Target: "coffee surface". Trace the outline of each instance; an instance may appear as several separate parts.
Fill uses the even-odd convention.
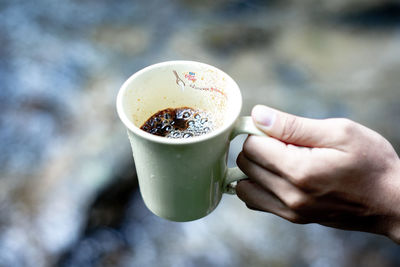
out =
[[[179,108],[169,108],[159,111],[151,116],[140,128],[141,129],[151,134],[171,138],[186,138],[203,135],[213,130],[213,123],[210,114],[204,111],[187,107],[181,107]]]

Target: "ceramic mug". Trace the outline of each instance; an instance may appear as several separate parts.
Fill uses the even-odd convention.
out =
[[[233,182],[246,178],[246,175],[237,168],[227,168],[227,157],[230,141],[238,134],[249,134],[264,135],[253,123],[251,117],[239,117],[242,105],[242,97],[238,86],[234,80],[227,74],[215,67],[202,63],[190,61],[168,61],[149,66],[135,73],[121,86],[117,98],[117,110],[120,118],[128,130],[128,135],[131,145],[139,183],[140,192],[147,207],[155,214],[166,219],[174,221],[189,221],[201,218],[213,211],[220,201],[223,193],[234,193]],[[166,108],[178,108],[184,106],[206,111],[211,114],[215,123],[215,129],[206,134],[194,137],[174,139],[153,135],[140,129],[144,122],[155,113]]]

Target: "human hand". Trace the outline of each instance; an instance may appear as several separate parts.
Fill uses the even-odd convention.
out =
[[[299,117],[262,106],[253,107],[252,116],[255,124],[270,137],[252,136],[248,137],[237,159],[238,166],[250,178],[239,182],[236,188],[238,197],[245,202],[249,208],[272,213],[295,223],[318,223],[322,225],[343,229],[369,232],[385,235],[400,244],[400,159],[389,142],[379,134],[361,125],[347,119],[333,119],[317,120]]]

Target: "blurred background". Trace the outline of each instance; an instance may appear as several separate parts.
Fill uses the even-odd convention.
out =
[[[318,225],[295,225],[269,214],[248,210],[236,196],[224,196],[218,208],[206,218],[187,223],[173,223],[152,215],[143,204],[138,190],[134,165],[126,132],[115,111],[115,100],[118,89],[131,74],[148,65],[162,61],[180,59],[201,61],[221,68],[235,79],[241,88],[244,100],[243,115],[248,115],[255,104],[265,104],[294,114],[316,118],[347,117],[374,129],[386,137],[400,153],[400,2],[392,0],[305,0],[246,0],[135,0],[75,0],[53,1],[0,0],[0,266],[194,266],[400,266],[400,248],[388,239],[370,234],[329,229]],[[229,165],[233,166],[244,139],[243,135],[233,141],[229,156]]]

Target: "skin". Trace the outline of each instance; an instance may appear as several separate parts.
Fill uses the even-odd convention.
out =
[[[294,223],[315,223],[341,229],[363,231],[384,235],[400,244],[400,159],[390,143],[376,132],[348,119],[336,119],[315,120],[296,116],[263,106],[256,106],[251,113],[256,126],[269,136],[249,136],[243,145],[243,149],[237,159],[238,166],[249,178],[239,182],[236,189],[238,197],[251,209],[272,213],[277,215]]]

